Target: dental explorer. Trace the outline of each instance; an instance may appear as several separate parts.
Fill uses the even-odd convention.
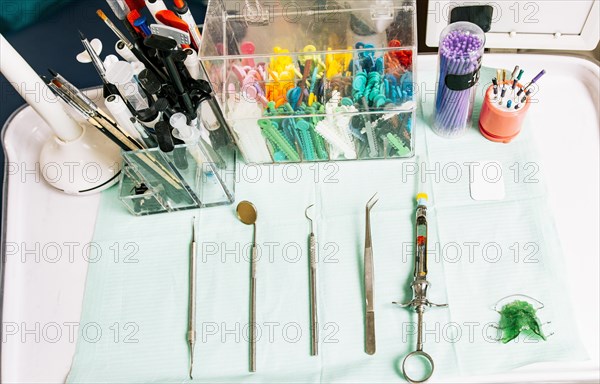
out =
[[[313,229],[313,219],[308,214],[309,209],[315,205],[313,204],[306,208],[305,213],[306,218],[310,221],[309,248],[309,264],[310,294],[310,304],[311,326],[311,355],[314,356],[318,355],[318,327],[317,304],[317,294],[316,271],[317,267],[316,244],[316,238]]]
[[[192,224],[192,240],[190,250],[189,273],[189,292],[188,315],[188,324],[187,339],[190,356],[189,376],[192,380],[194,356],[194,350],[196,339],[196,260],[196,253],[197,249],[196,236],[196,230],[195,225],[196,219],[194,216]]]

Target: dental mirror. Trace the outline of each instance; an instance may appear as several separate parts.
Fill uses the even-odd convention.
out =
[[[256,281],[257,283],[256,275],[257,254],[256,241],[256,229],[257,211],[255,206],[251,202],[243,201],[238,204],[236,209],[237,215],[240,221],[245,224],[253,226],[253,235],[251,255],[250,266],[251,273],[250,284],[250,349],[250,365],[249,369],[251,373],[256,371]]]
[[[247,225],[255,225],[257,218],[257,211],[255,207],[251,202],[247,201],[243,201],[238,204],[236,209],[237,215],[241,222]]]

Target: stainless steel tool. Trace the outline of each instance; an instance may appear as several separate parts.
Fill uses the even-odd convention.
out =
[[[430,355],[423,351],[422,329],[423,327],[423,315],[426,309],[430,307],[447,307],[447,304],[435,304],[430,302],[427,298],[427,290],[430,284],[427,280],[427,216],[427,204],[428,196],[424,193],[419,193],[417,196],[416,224],[415,263],[413,275],[413,281],[411,285],[413,292],[413,299],[409,302],[405,304],[393,303],[406,307],[413,307],[417,315],[417,337],[416,350],[408,354],[404,359],[402,365],[402,372],[408,382],[415,383],[422,383],[428,380],[434,372],[434,362]],[[429,364],[429,368],[421,379],[416,379],[408,375],[406,369],[407,363],[412,359],[421,359],[426,359]]]
[[[250,286],[251,299],[250,308],[250,322],[249,326],[250,334],[250,372],[256,372],[256,267],[257,259],[256,236],[256,229],[257,211],[255,206],[251,202],[243,201],[237,205],[236,211],[239,219],[244,224],[253,226],[253,238],[252,242],[250,266],[251,271]]]
[[[197,246],[196,237],[196,230],[195,225],[196,219],[194,216],[192,224],[192,240],[190,250],[189,273],[189,291],[188,314],[188,324],[187,339],[189,348],[190,358],[189,377],[193,380],[193,375],[194,350],[196,339],[196,264],[197,266],[196,259]]]
[[[317,266],[316,243],[316,238],[313,229],[313,219],[308,214],[309,209],[315,205],[313,204],[306,208],[305,213],[306,218],[310,221],[309,248],[309,269],[310,291],[310,303],[311,325],[311,355],[315,356],[318,355],[318,326],[317,303],[317,284],[316,280]]]
[[[377,193],[366,203],[366,227],[364,253],[364,268],[365,306],[365,350],[367,354],[371,355],[375,354],[376,350],[375,321],[373,285],[374,277],[373,256],[370,217],[370,212],[373,207],[378,201]]]

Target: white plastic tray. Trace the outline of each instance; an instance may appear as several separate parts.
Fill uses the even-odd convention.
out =
[[[2,137],[7,161],[3,213],[3,237],[5,241],[3,273],[2,334],[0,373],[2,382],[63,382],[67,376],[77,341],[68,332],[79,322],[87,267],[84,251],[92,239],[100,196],[71,197],[51,189],[38,174],[26,172],[35,169],[41,147],[51,132],[31,108],[25,108],[14,114],[4,128]],[[567,262],[567,272],[577,323],[572,326],[578,328],[591,359],[587,362],[535,364],[503,375],[457,378],[456,382],[523,382],[527,381],[578,382],[597,382],[600,374],[599,361],[599,330],[600,276],[598,235],[599,229],[599,167],[600,67],[586,60],[570,57],[535,55],[486,55],[483,65],[501,67],[518,64],[528,68],[545,68],[548,73],[543,80],[543,92],[539,93],[540,104],[530,111],[535,140],[549,191],[549,197]],[[437,56],[428,55],[417,58],[419,71],[436,71]],[[428,94],[421,97],[433,97],[433,84],[427,84]]]

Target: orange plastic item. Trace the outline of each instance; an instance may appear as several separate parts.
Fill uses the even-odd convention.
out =
[[[167,10],[163,10],[157,12],[155,16],[157,20],[164,24],[168,26],[173,27],[186,32],[189,32],[189,28],[188,24],[176,15],[173,11]]]
[[[520,109],[516,110],[513,108],[509,110],[493,105],[493,86],[489,86],[482,107],[479,122],[479,127],[481,134],[489,140],[496,142],[509,143],[520,133],[523,121],[530,106],[530,97],[528,97],[525,103]],[[502,86],[499,83],[499,88]]]

